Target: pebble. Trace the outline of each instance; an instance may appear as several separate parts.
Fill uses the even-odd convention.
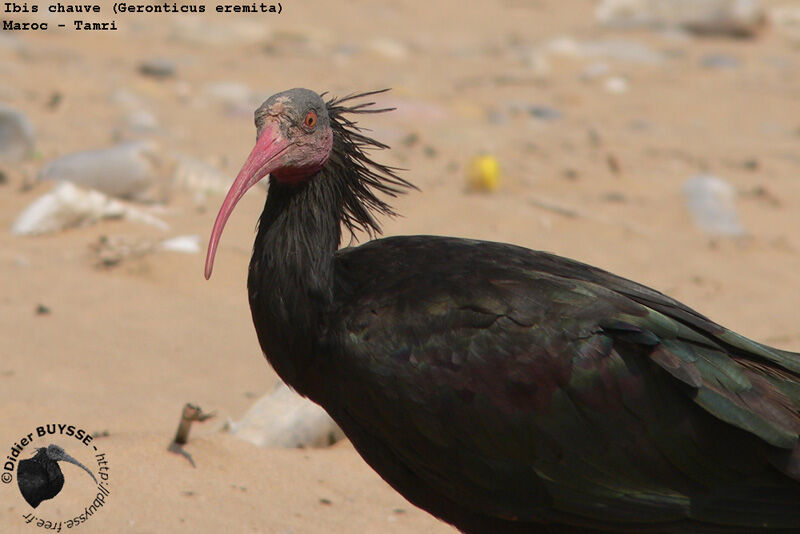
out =
[[[571,37],[563,36],[550,41],[546,46],[547,50],[554,54],[569,56],[579,58],[605,58],[637,63],[654,64],[661,63],[664,59],[664,55],[639,42],[627,40],[613,39],[580,42]]]
[[[152,241],[146,240],[131,241],[130,239],[120,236],[108,237],[102,234],[97,241],[89,245],[90,252],[94,260],[94,265],[99,268],[111,268],[119,265],[124,262],[134,258],[141,258],[150,254],[154,251],[155,247]]]
[[[164,79],[174,77],[176,73],[176,66],[173,61],[163,58],[153,58],[143,61],[139,66],[139,72],[144,75],[160,79]]]
[[[734,188],[724,180],[714,175],[708,174],[694,175],[686,181],[683,187],[683,192],[686,198],[687,206],[692,216],[695,225],[705,232],[712,235],[735,236],[740,236],[744,234],[744,230],[739,220],[735,203],[736,194]]]
[[[532,116],[538,119],[547,121],[560,119],[564,116],[562,112],[554,108],[546,106],[535,105],[528,108],[528,113]]]
[[[663,54],[655,51],[643,44],[635,41],[614,39],[587,42],[583,46],[583,54],[588,57],[602,57],[635,63],[652,64],[656,64],[661,63],[664,59]]]
[[[606,26],[617,28],[648,27],[661,29],[670,28],[679,28],[698,34],[713,34],[737,37],[748,37],[757,34],[765,25],[766,16],[759,0],[601,0],[595,11],[596,18]]]
[[[183,235],[162,241],[159,245],[160,249],[168,251],[190,254],[196,254],[201,251],[199,235],[194,234],[192,235]]]
[[[800,5],[784,5],[770,9],[770,21],[775,28],[795,43],[800,43]]]
[[[407,59],[409,55],[408,47],[399,41],[387,38],[376,38],[369,42],[367,47],[370,51],[379,56],[386,59],[398,61]]]
[[[739,59],[730,55],[716,53],[718,54],[708,54],[701,57],[700,64],[704,67],[710,69],[734,69],[739,68],[741,64]]]
[[[279,383],[275,389],[261,398],[250,408],[239,422],[229,422],[230,433],[239,438],[264,448],[327,447],[343,438],[344,434],[323,408],[293,392],[285,383]]]
[[[146,141],[124,143],[104,149],[78,152],[60,157],[48,164],[38,175],[38,181],[66,181],[119,198],[137,198],[144,194],[159,178],[160,170],[160,157],[158,148],[154,143]]]
[[[624,78],[619,76],[613,76],[606,79],[604,83],[604,87],[607,92],[614,94],[621,94],[627,92],[629,89],[629,85],[628,80]]]
[[[583,68],[580,75],[580,79],[584,81],[589,81],[608,75],[611,70],[609,65],[607,62],[597,61],[589,64]]]
[[[125,127],[134,133],[151,133],[156,132],[159,128],[159,123],[157,117],[152,112],[145,110],[135,110],[128,113],[125,118]]]
[[[0,161],[9,161],[14,162],[22,160],[31,156],[34,150],[35,138],[35,132],[32,124],[23,113],[0,103]]]

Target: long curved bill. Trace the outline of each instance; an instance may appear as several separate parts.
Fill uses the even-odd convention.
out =
[[[79,467],[88,473],[97,485],[97,480],[93,473],[85,466],[80,462],[67,453],[61,448],[57,446],[50,445],[48,448],[48,456],[55,460],[67,462]]]
[[[229,190],[221,206],[213,227],[207,252],[205,267],[205,278],[209,279],[212,273],[215,254],[225,225],[235,206],[248,190],[276,168],[277,157],[287,149],[289,144],[280,134],[276,126],[268,123],[264,128],[255,145]]]

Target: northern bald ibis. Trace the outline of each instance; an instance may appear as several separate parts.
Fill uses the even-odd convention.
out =
[[[376,92],[326,100],[308,89],[294,89],[273,95],[254,113],[258,140],[220,208],[211,236],[204,275],[209,278],[222,229],[236,204],[249,188],[269,174],[269,190],[257,230],[247,285],[252,315],[260,345],[280,377],[298,392],[325,407],[369,465],[411,502],[467,533],[628,531],[633,532],[754,532],[764,528],[800,532],[800,355],[762,345],[732,332],[660,292],[576,261],[507,244],[433,236],[390,237],[339,250],[341,227],[381,233],[375,214],[392,215],[392,209],[378,194],[394,196],[414,186],[368,156],[368,150],[387,146],[364,135],[351,116],[382,111],[356,99]]]
[[[33,457],[20,461],[17,470],[18,486],[23,497],[34,509],[43,501],[54,498],[63,488],[65,479],[57,462],[62,461],[71,463],[85,470],[97,484],[94,474],[80,462],[68,454],[59,446],[52,444],[47,447],[39,447]]]

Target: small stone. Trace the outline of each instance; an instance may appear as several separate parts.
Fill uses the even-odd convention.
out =
[[[369,50],[378,55],[386,59],[399,61],[407,58],[409,54],[408,49],[403,43],[389,38],[378,38],[371,41],[368,45]]]
[[[563,116],[562,112],[554,108],[546,106],[541,106],[535,105],[528,108],[528,113],[532,116],[538,119],[547,121],[561,119]]]
[[[35,311],[36,315],[48,315],[51,313],[51,309],[48,307],[42,304],[38,304]]]
[[[627,197],[622,193],[613,191],[602,195],[601,199],[607,202],[614,203],[623,203],[627,202]]]
[[[597,19],[609,27],[624,28],[639,27],[643,26],[661,29],[669,29],[678,28],[698,34],[713,34],[737,37],[749,37],[755,35],[764,27],[766,20],[765,13],[758,0],[603,0],[597,7],[595,12]]]
[[[742,196],[756,199],[765,203],[773,207],[781,207],[781,200],[763,185],[758,185],[749,190],[741,192]]]
[[[142,62],[139,67],[139,72],[144,75],[160,79],[164,79],[172,77],[176,74],[176,64],[170,60],[162,58],[152,58]]]
[[[610,153],[607,156],[606,161],[610,171],[615,175],[619,175],[621,172],[621,167],[617,158],[614,154]]]
[[[265,395],[252,406],[239,422],[229,421],[229,431],[239,438],[261,447],[301,448],[306,447],[328,447],[344,437],[343,432],[322,408],[292,391],[283,383],[279,383],[275,390]]]
[[[734,188],[725,181],[714,175],[704,174],[691,177],[683,186],[683,191],[686,197],[687,205],[695,223],[700,229],[709,234],[714,235],[739,236],[744,234],[744,230],[739,221],[736,209]]]
[[[145,133],[150,133],[158,130],[159,126],[158,120],[154,114],[148,111],[142,110],[138,110],[128,113],[125,120],[126,126],[134,132]]]
[[[47,108],[53,110],[57,109],[63,100],[63,93],[56,91],[51,94],[46,105]]]
[[[582,54],[586,57],[600,57],[635,63],[652,64],[658,64],[664,62],[664,55],[641,43],[635,41],[612,39],[586,42],[582,46]]]
[[[438,152],[434,147],[430,145],[427,145],[423,147],[423,154],[427,157],[431,158],[435,158],[438,154]]]
[[[35,136],[35,132],[32,124],[23,113],[0,103],[0,161],[7,161],[14,162],[22,160],[31,156],[34,150]]]
[[[756,171],[759,169],[760,165],[758,160],[754,158],[753,159],[749,159],[742,162],[742,167],[747,170],[750,171]]]
[[[707,54],[701,58],[700,62],[703,67],[711,69],[735,69],[740,67],[740,62],[738,58],[725,54]]]
[[[604,88],[610,93],[615,94],[621,94],[627,92],[629,88],[628,82],[625,78],[617,76],[607,78],[604,84]]]
[[[178,236],[161,242],[159,246],[162,250],[191,254],[196,254],[201,251],[200,244],[200,236],[195,234],[193,235],[188,235]]]
[[[400,141],[403,146],[408,147],[412,147],[419,143],[420,139],[419,135],[413,131],[406,136]]]
[[[120,236],[110,238],[104,235],[95,242],[89,245],[90,252],[96,267],[108,269],[116,266],[130,259],[143,257],[153,252],[154,248],[153,243],[147,240],[135,241],[135,242]]]
[[[595,61],[586,66],[581,72],[580,79],[584,81],[590,81],[609,74],[611,70],[608,63],[601,61]]]

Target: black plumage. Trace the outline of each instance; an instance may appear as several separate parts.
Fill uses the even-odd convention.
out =
[[[87,471],[97,484],[97,481],[93,474],[81,463],[69,455],[59,446],[52,444],[47,447],[38,448],[35,456],[20,461],[17,470],[18,486],[23,497],[33,508],[37,508],[42,501],[51,499],[58,495],[62,489],[65,481],[64,476],[58,464],[59,461],[65,461],[78,466]]]
[[[760,345],[722,327],[660,292],[575,261],[506,244],[431,236],[392,237],[338,250],[342,226],[381,232],[371,212],[391,214],[391,208],[375,196],[375,190],[392,196],[411,186],[391,169],[371,161],[364,150],[385,147],[365,136],[345,115],[373,111],[368,104],[347,105],[353,97],[325,102],[312,91],[297,89],[272,96],[255,114],[259,140],[224,202],[213,231],[205,270],[208,278],[221,231],[236,202],[249,187],[270,173],[269,191],[259,224],[247,281],[250,303],[258,339],[268,359],[284,381],[325,408],[372,467],[411,502],[466,532],[750,532],[763,529],[796,531],[800,525],[800,355]]]

